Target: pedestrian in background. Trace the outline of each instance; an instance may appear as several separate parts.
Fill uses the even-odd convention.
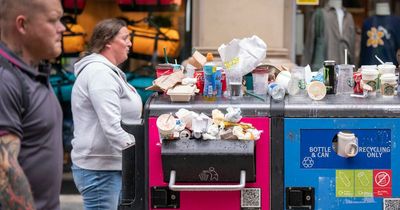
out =
[[[74,137],[72,144],[71,158],[73,163],[72,169],[74,181],[83,198],[85,209],[108,210],[117,210],[122,183],[122,150],[135,143],[134,137],[122,129],[120,121],[141,120],[142,102],[140,96],[132,86],[127,82],[125,74],[117,66],[127,59],[129,50],[132,46],[130,32],[127,28],[124,21],[117,19],[106,19],[96,25],[89,43],[88,52],[75,64],[74,69],[77,78],[73,87],[71,98],[72,110],[74,125]]]
[[[62,110],[49,82],[50,68],[41,68],[39,64],[43,60],[55,58],[61,54],[61,47],[62,33],[66,30],[60,21],[63,14],[62,6],[59,0],[0,0],[0,148],[0,209],[17,209],[60,210],[59,196],[61,188],[63,159],[62,140]]]

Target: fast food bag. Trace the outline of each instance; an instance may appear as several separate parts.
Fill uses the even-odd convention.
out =
[[[255,34],[251,37],[240,39],[234,39],[227,45],[223,44],[217,49],[223,62],[227,70],[234,69],[240,69],[243,76],[255,69],[257,65],[261,63],[266,56],[267,46],[265,42],[257,36]]]

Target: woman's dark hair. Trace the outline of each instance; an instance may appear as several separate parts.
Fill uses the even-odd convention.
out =
[[[113,19],[106,19],[99,22],[95,27],[88,45],[88,50],[87,54],[96,53],[100,53],[109,42],[117,35],[121,28],[126,27],[126,23],[123,20],[115,18],[111,18]]]

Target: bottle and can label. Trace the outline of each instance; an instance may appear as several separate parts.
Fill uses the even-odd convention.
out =
[[[216,88],[216,66],[214,62],[213,61],[213,57],[212,53],[207,53],[207,61],[204,65],[203,67],[204,75],[204,86],[203,95],[209,97],[215,97],[217,93]]]
[[[327,93],[328,94],[335,94],[336,86],[336,75],[335,68],[336,62],[333,60],[328,60],[324,61],[323,73],[324,77],[324,83],[326,87]]]

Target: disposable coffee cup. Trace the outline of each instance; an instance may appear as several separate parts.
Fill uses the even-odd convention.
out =
[[[339,132],[337,135],[337,140],[338,144],[337,149],[337,154],[342,157],[348,158],[356,156],[358,153],[358,138],[353,134],[355,133],[343,132]]]
[[[161,114],[157,119],[156,124],[161,138],[164,139],[173,139],[174,129],[175,129],[176,121],[175,117],[172,116],[172,114]]]
[[[309,97],[314,100],[321,100],[325,97],[327,92],[326,87],[324,83],[319,81],[312,81],[307,87],[307,92]]]
[[[379,70],[374,69],[366,68],[368,69],[363,69],[361,73],[362,75],[362,79],[363,83],[369,85],[372,89],[373,90],[369,93],[372,95],[376,94],[377,85],[379,72],[377,71]]]
[[[392,98],[393,96],[397,95],[397,79],[396,75],[391,73],[389,73],[381,75],[380,80],[380,85],[381,83],[380,89],[382,97]]]
[[[287,92],[288,87],[290,79],[291,79],[291,73],[288,71],[281,71],[277,76],[275,80],[276,83],[283,87],[286,91]]]

